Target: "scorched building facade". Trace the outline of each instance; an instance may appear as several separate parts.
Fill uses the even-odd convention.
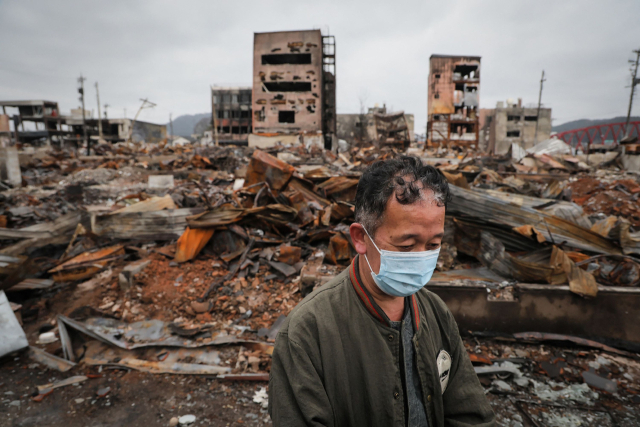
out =
[[[443,144],[466,145],[478,144],[479,124],[480,56],[470,56],[431,55],[430,60],[430,69],[428,87],[428,112],[427,139],[430,144],[439,145]]]
[[[336,124],[335,101],[335,41],[333,36],[323,36],[320,30],[254,33],[253,89],[252,100],[253,130],[255,134],[268,136],[276,134],[316,134],[324,136],[326,146],[328,140],[335,134]]]
[[[214,132],[214,136],[217,130],[218,142],[225,143],[231,143],[246,142],[251,131],[251,101],[252,87],[212,87],[212,122],[215,127]]]

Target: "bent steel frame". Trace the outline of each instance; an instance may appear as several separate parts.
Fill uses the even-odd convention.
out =
[[[607,144],[607,141],[611,140],[613,145],[618,145],[625,136],[625,122],[617,123],[597,125],[562,132],[557,134],[556,137],[562,140],[566,143],[576,148],[584,148],[582,143],[593,144]],[[629,138],[636,137],[640,137],[640,121],[629,122]]]

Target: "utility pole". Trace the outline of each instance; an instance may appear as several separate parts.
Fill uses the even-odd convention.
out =
[[[103,139],[102,128],[102,121],[100,105],[99,91],[98,86],[98,82],[95,82],[96,94],[97,98],[98,110],[98,139],[99,143],[101,143]]]
[[[135,116],[131,124],[131,127],[129,132],[129,136],[127,140],[127,142],[131,142],[133,131],[134,126],[141,111],[146,108],[152,108],[156,106],[156,104],[151,102],[149,102],[147,98],[144,99],[139,99],[143,102],[142,103]]]
[[[218,136],[217,115],[215,103],[215,98],[213,90],[213,86],[210,87],[211,91],[212,111],[212,120],[213,130],[215,141],[214,139],[215,146],[219,146]]]
[[[637,54],[636,55],[635,65],[631,71],[632,80],[631,81],[631,91],[629,103],[628,112],[625,125],[625,134],[623,139],[626,139],[629,135],[629,125],[632,108],[635,86],[640,83],[640,79],[637,78],[638,67],[640,59],[640,49],[632,51]],[[632,63],[634,61],[629,61]]]
[[[539,98],[538,102],[537,113],[536,124],[534,138],[534,144],[537,144],[537,138],[539,119],[540,115],[541,103],[541,97],[543,88],[543,84],[545,80],[544,75],[545,77],[544,69],[542,72],[542,76],[540,82]]]
[[[108,104],[104,104],[104,109],[105,109],[104,113],[104,117],[105,119],[109,118],[107,116],[107,110],[110,105]]]
[[[89,140],[87,136],[86,123],[85,113],[84,90],[84,80],[87,80],[81,74],[78,80],[79,86],[78,91],[80,95],[79,100],[81,101],[82,107],[81,105],[82,110],[83,136],[84,140],[87,145],[87,155],[90,155],[90,144]]]
[[[172,117],[172,113],[170,113],[170,132],[171,140],[173,140],[173,126]]]

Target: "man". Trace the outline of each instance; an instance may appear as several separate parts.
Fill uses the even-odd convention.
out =
[[[440,298],[423,288],[434,271],[444,231],[445,207],[449,194],[448,184],[442,174],[432,166],[423,166],[419,158],[406,157],[374,163],[365,171],[358,184],[355,206],[355,222],[350,227],[350,233],[357,255],[348,269],[309,295],[293,310],[277,336],[273,357],[269,388],[269,411],[275,426],[495,426],[494,416],[467,355],[452,315]]]

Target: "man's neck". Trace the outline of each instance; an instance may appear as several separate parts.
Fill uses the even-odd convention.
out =
[[[403,297],[390,296],[382,292],[375,283],[373,279],[367,263],[364,258],[359,256],[358,269],[360,277],[366,288],[380,308],[384,311],[390,321],[401,321],[403,317],[405,300]]]

